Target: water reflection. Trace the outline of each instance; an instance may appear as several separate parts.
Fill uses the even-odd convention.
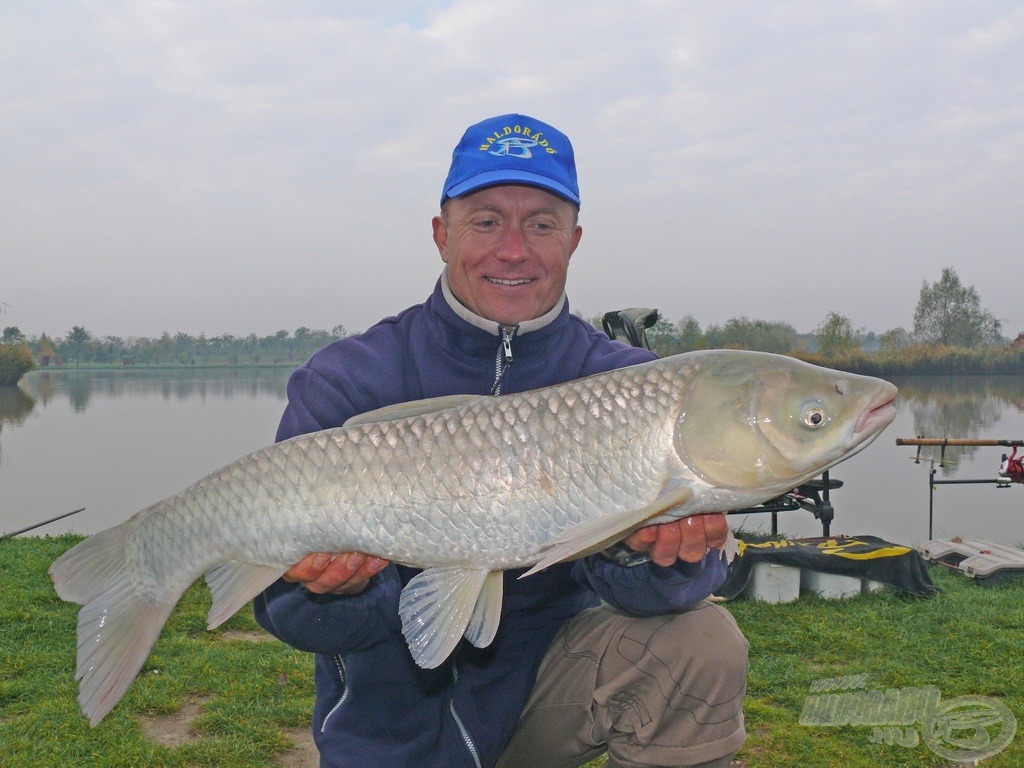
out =
[[[995,435],[995,428],[1006,411],[1024,412],[1024,387],[1018,376],[929,376],[893,379],[900,390],[901,407],[912,416],[915,433],[913,437],[1020,439],[1023,435]],[[956,446],[945,449],[941,472],[943,476],[951,477],[957,475],[960,465],[975,457],[979,447]],[[940,459],[940,449],[924,447],[920,450],[922,459]]]
[[[3,433],[5,426],[15,427],[22,426],[35,406],[36,401],[17,386],[0,386],[0,465],[3,465]]]
[[[288,369],[179,369],[175,370],[35,371],[17,387],[0,390],[0,534],[82,507],[87,511],[36,533],[95,532],[116,523],[145,506],[181,490],[205,474],[271,442],[283,409]],[[895,446],[896,437],[1024,438],[1024,379],[1005,377],[893,377],[902,395],[896,421],[877,443],[836,469],[832,476],[846,483],[832,498],[837,511],[833,532],[878,535],[897,541],[919,541],[929,529],[928,466],[912,464],[915,449]],[[1009,490],[967,485],[943,486],[936,499],[936,529],[942,536],[995,537],[1012,544],[1024,541],[1024,517],[1020,516],[1022,485]],[[960,479],[995,477],[1001,451],[997,448],[949,448],[942,474]],[[780,521],[782,529],[793,535],[820,535],[820,524],[801,510]],[[759,515],[746,526],[754,531],[766,521]],[[922,457],[938,456],[937,448]]]
[[[45,406],[55,399],[66,396],[75,412],[84,412],[95,397],[147,397],[158,396],[165,400],[178,400],[216,398],[275,396],[283,398],[290,368],[269,368],[247,369],[224,368],[220,369],[175,369],[81,370],[37,371],[25,378],[20,386],[29,396],[38,400]],[[0,400],[0,418],[4,413],[4,404]]]
[[[10,424],[15,426],[22,425],[35,406],[35,400],[17,386],[0,386],[0,432],[2,432],[5,424]]]
[[[289,368],[130,370],[57,370],[32,372],[17,386],[0,391],[0,533],[20,529],[82,506],[86,511],[36,532],[43,534],[67,531],[94,532],[122,520],[139,509],[186,487],[204,474],[272,442],[284,403]]]
[[[35,371],[28,375],[16,386],[0,386],[0,465],[4,464],[3,443],[3,430],[22,427],[38,405],[44,409],[66,398],[74,413],[83,414],[96,399],[158,398],[167,401],[220,399],[271,397],[284,399],[290,368],[223,368],[219,369],[172,369],[82,370],[68,369]]]
[[[44,408],[66,397],[75,413],[84,413],[96,398],[157,398],[167,401],[222,399],[269,396],[283,399],[290,368],[225,369],[81,370],[37,371],[26,377],[18,387],[0,387],[0,428],[22,425],[38,403]],[[1016,376],[928,376],[924,377],[893,377],[900,390],[900,408],[912,416],[915,436],[963,438],[992,437],[992,432],[1006,410],[1024,413],[1024,383]],[[973,457],[976,447],[949,447],[945,455],[950,461],[944,471],[955,475],[957,460]],[[938,449],[922,449],[922,457],[938,456]],[[1019,439],[1020,435],[999,435],[1004,439]]]

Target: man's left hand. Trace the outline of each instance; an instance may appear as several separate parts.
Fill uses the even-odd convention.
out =
[[[668,523],[642,527],[624,539],[625,544],[635,551],[649,551],[653,562],[661,567],[670,567],[678,560],[690,563],[700,562],[705,556],[709,548],[721,548],[726,542],[729,530],[725,513],[717,512],[694,515]]]

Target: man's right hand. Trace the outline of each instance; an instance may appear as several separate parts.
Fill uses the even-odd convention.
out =
[[[318,594],[355,595],[363,591],[369,583],[370,579],[388,565],[389,561],[359,553],[351,552],[334,554],[322,553],[313,553],[308,555],[286,572],[283,577],[285,581],[302,584],[311,592]]]

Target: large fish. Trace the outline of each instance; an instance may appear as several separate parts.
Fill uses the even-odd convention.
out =
[[[208,627],[217,627],[310,552],[359,551],[423,569],[404,589],[399,603],[403,629],[415,661],[425,668],[440,665],[463,636],[479,648],[488,645],[496,633],[502,598],[501,570],[532,566],[531,572],[601,548],[641,526],[703,512],[742,508],[780,495],[865,447],[894,417],[895,386],[881,380],[820,368],[782,355],[722,350],[683,354],[542,389],[500,397],[455,396],[393,406],[351,419],[345,426],[293,438],[254,453],[203,478],[185,490],[76,545],[49,568],[60,598],[82,604],[78,619],[79,706],[94,726],[122,697],[143,664],[176,602],[191,583],[204,574],[213,595]]]

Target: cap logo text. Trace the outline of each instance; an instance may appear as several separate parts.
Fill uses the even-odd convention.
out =
[[[518,125],[506,126],[487,137],[479,147],[479,151],[485,151],[492,155],[516,157],[526,159],[532,157],[532,148],[539,147],[547,154],[557,154],[557,152],[543,136],[543,132],[533,132],[530,127]]]

